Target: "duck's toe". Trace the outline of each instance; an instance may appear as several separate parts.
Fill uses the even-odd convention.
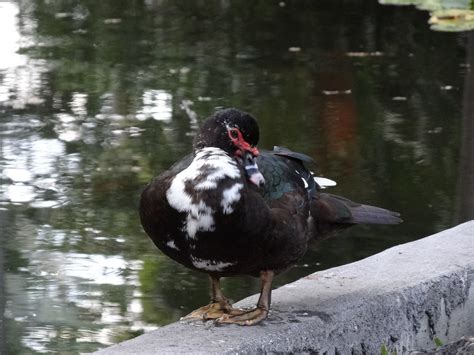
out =
[[[257,307],[250,310],[244,311],[239,314],[231,315],[233,314],[224,314],[220,317],[216,319],[216,323],[246,325],[248,326],[256,324],[265,319],[268,315],[268,309],[261,307]]]
[[[200,320],[204,321],[218,319],[227,316],[235,316],[240,315],[245,313],[247,311],[236,308],[234,308],[228,303],[224,305],[218,302],[215,302],[199,308],[193,311],[180,319],[184,321]]]

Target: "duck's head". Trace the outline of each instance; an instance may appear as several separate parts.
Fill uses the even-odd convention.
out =
[[[194,141],[194,151],[207,147],[216,147],[225,151],[239,163],[244,169],[250,182],[260,187],[264,185],[265,181],[257,166],[256,158],[259,154],[257,146],[259,138],[259,128],[256,120],[249,114],[233,108],[218,110],[214,115],[205,120],[197,134]]]

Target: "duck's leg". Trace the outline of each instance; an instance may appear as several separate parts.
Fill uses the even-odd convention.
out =
[[[257,323],[265,319],[269,312],[271,301],[271,286],[274,275],[274,271],[269,270],[265,271],[260,271],[260,278],[262,283],[260,296],[257,305],[254,309],[236,315],[228,314],[223,314],[220,318],[216,319],[216,322],[221,323],[229,323],[243,325],[252,325]]]
[[[205,306],[199,308],[184,317],[180,318],[183,320],[190,320],[194,319],[207,320],[216,319],[221,317],[225,314],[232,315],[236,315],[244,313],[245,311],[233,308],[226,297],[224,296],[220,287],[220,278],[215,276],[209,275],[211,283],[212,295],[211,303]]]

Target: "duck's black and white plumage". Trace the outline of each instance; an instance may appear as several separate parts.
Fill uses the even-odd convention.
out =
[[[212,302],[190,314],[187,318],[215,319],[221,323],[253,324],[267,317],[270,305],[271,284],[273,276],[288,268],[303,256],[310,240],[321,237],[330,230],[359,223],[394,224],[401,222],[398,214],[384,209],[355,203],[339,196],[322,193],[312,174],[302,163],[312,159],[284,148],[275,147],[273,151],[258,151],[259,129],[256,121],[250,114],[234,109],[225,109],[218,112],[204,122],[195,139],[193,152],[153,180],[142,193],[140,205],[140,217],[144,229],[159,249],[171,258],[189,268],[209,274],[212,286]],[[219,277],[248,274],[262,279],[262,292],[256,308],[249,311],[233,309],[219,288]]]

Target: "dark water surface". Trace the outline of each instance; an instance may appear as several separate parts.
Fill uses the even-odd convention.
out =
[[[317,162],[316,171],[339,182],[331,192],[402,212],[405,221],[401,226],[355,227],[313,248],[296,267],[277,278],[276,287],[309,273],[361,259],[391,246],[420,238],[474,217],[473,127],[474,79],[468,68],[474,64],[474,36],[469,33],[442,33],[429,30],[427,13],[408,7],[379,6],[375,1],[168,1],[164,0],[104,1],[23,1],[0,2],[0,325],[0,353],[11,354],[87,352],[118,342],[174,320],[208,301],[208,277],[185,269],[162,255],[142,231],[136,211],[140,190],[153,177],[190,151],[195,127],[218,107],[237,107],[255,114],[261,126],[261,148],[284,145],[312,156]],[[224,291],[236,301],[259,290],[259,280],[236,278],[224,280]]]

